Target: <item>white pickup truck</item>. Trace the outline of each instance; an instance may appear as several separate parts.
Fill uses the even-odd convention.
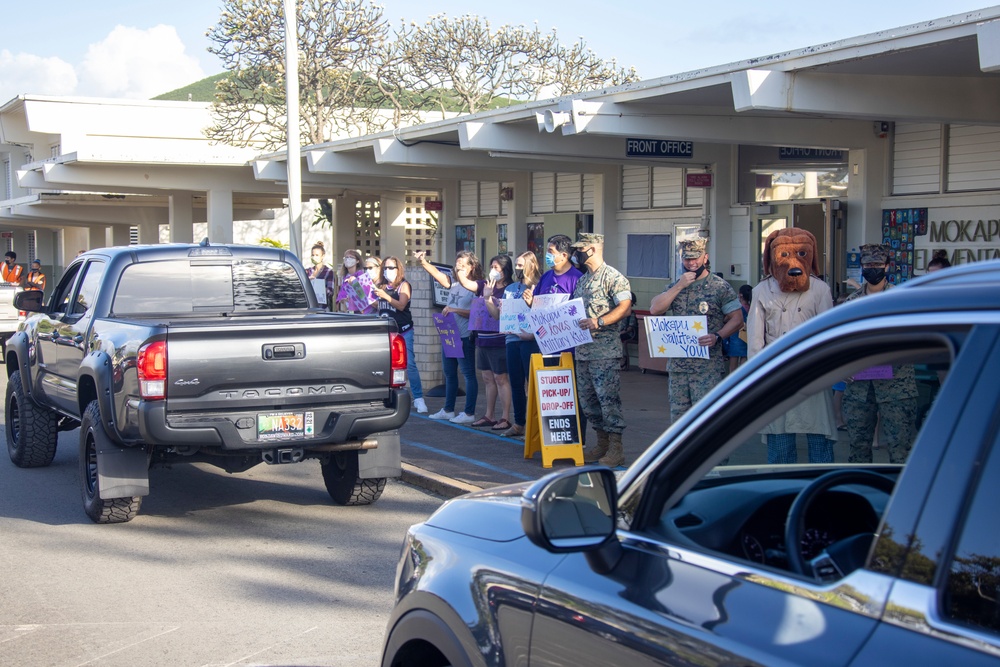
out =
[[[13,304],[13,298],[16,293],[21,291],[20,287],[16,285],[0,282],[0,348],[5,345],[7,340],[16,332],[19,322],[25,318]]]

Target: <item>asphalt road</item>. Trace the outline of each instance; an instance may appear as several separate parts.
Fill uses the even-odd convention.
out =
[[[151,470],[150,489],[138,517],[126,525],[96,526],[83,513],[77,479],[77,430],[61,434],[56,459],[49,468],[19,469],[0,453],[0,665],[32,667],[37,665],[123,667],[254,665],[338,666],[377,665],[392,599],[395,568],[405,528],[429,515],[441,502],[441,498],[399,481],[390,481],[381,499],[371,507],[338,507],[331,503],[323,485],[318,462],[279,466],[261,465],[235,476],[199,463]],[[0,373],[0,396],[6,390],[5,374]]]

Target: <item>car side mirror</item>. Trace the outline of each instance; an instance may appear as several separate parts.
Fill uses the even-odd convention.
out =
[[[43,299],[43,292],[36,290],[25,290],[14,295],[13,304],[15,308],[28,312],[42,312],[44,308]]]
[[[616,533],[615,518],[617,514],[617,491],[614,473],[609,469],[597,466],[589,466],[546,476],[527,489],[522,496],[522,528],[533,543],[553,553],[583,552],[595,550],[614,538]]]

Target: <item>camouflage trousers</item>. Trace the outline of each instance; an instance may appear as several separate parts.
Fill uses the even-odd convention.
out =
[[[711,391],[722,379],[722,374],[715,372],[695,373],[673,372],[669,373],[669,386],[668,390],[670,407],[671,424],[675,423],[698,401]]]
[[[915,437],[915,426],[917,399],[891,395],[881,396],[871,381],[856,381],[847,385],[843,401],[843,412],[850,440],[849,463],[873,463],[873,451],[872,446],[879,418],[881,417],[881,444],[886,447],[890,463],[905,463]]]
[[[625,423],[622,411],[620,372],[620,358],[585,361],[576,360],[576,375],[581,411],[585,416],[587,421],[595,430],[619,434],[624,431]]]

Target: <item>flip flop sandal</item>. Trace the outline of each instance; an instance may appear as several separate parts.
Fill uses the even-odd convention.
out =
[[[506,419],[502,419],[497,422],[492,426],[492,430],[497,431],[503,431],[511,428],[511,423]]]
[[[484,417],[476,421],[471,424],[470,426],[478,428],[485,427],[493,427],[497,422],[490,420]]]

